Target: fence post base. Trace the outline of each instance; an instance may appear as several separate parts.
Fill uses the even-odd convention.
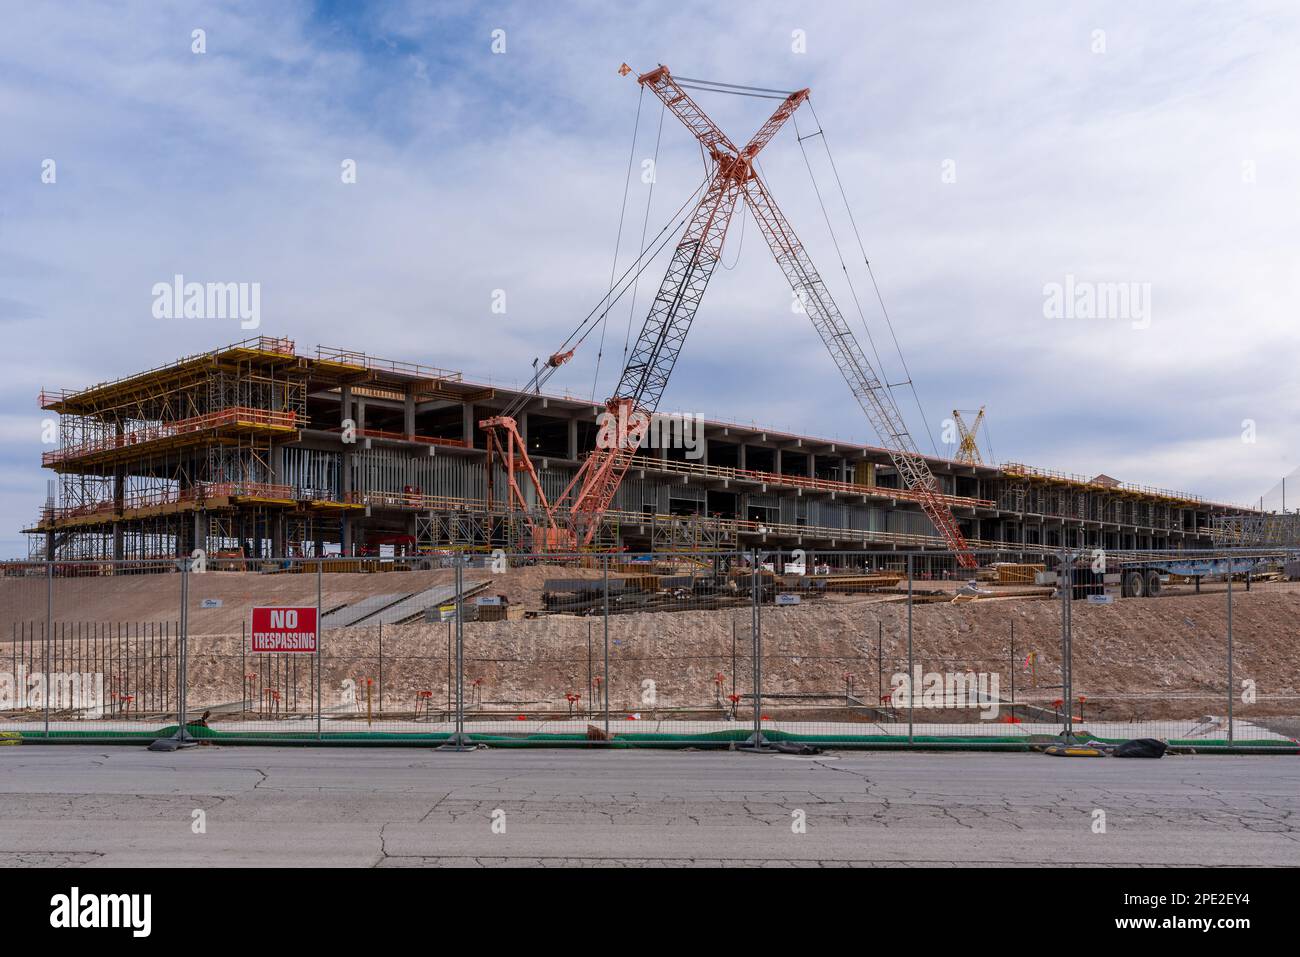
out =
[[[774,754],[779,753],[761,733],[753,733],[743,744],[737,745],[736,750],[748,753],[765,754]]]
[[[191,736],[182,728],[170,737],[157,739],[148,746],[147,750],[157,752],[170,752],[185,748],[190,748],[198,746],[200,742]]]
[[[444,743],[439,746],[434,750],[452,752],[466,752],[478,750],[478,746],[471,741],[468,735],[462,732],[455,732],[450,734]]]
[[[1072,731],[1070,732],[1062,732],[1056,736],[1057,741],[1065,745],[1084,744],[1088,742],[1092,738],[1083,736]]]

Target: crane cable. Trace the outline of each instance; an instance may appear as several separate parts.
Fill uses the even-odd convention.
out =
[[[674,75],[674,79],[678,85],[684,87],[691,83],[689,88],[718,93],[730,93],[738,95],[774,94],[767,98],[786,99],[797,91],[783,90],[746,85],[728,83]]]
[[[743,242],[745,235],[745,224],[747,219],[748,209],[748,204],[741,202],[739,213],[741,217],[740,235],[737,243],[736,256],[731,266],[727,266],[721,255],[722,250],[719,251],[718,262],[726,271],[733,271],[738,264],[743,248]]]
[[[749,211],[748,204],[742,203],[740,208],[741,222],[740,232],[737,243],[736,257],[731,266],[727,266],[720,253],[718,259],[719,263],[724,269],[729,271],[734,270],[738,264],[743,248],[743,243],[745,236],[745,225],[749,215]]]
[[[645,238],[654,190],[657,181],[658,161],[663,125],[667,104],[661,102],[661,113],[658,124],[654,155],[652,163],[652,175],[647,196],[640,242],[642,251],[645,249]],[[630,343],[630,336],[635,312],[639,281],[639,272],[632,287],[632,297],[629,304],[628,318],[622,355],[623,359],[623,367],[626,368]]]
[[[796,116],[792,117],[795,127],[796,137],[817,198],[820,206],[856,310],[859,316],[884,387],[883,391],[899,420],[905,426],[905,420],[894,396],[882,361],[854,285],[846,266],[836,233],[832,224],[806,150],[803,144],[804,137],[800,135]],[[809,137],[820,135],[820,130]]]
[[[624,272],[615,284],[617,295],[612,290],[604,295],[556,350],[556,354],[577,349],[627,291],[630,287],[628,280],[630,275],[635,279],[648,267],[676,234],[686,223],[686,219],[678,220],[678,216],[696,201],[696,197],[707,187],[709,180],[705,178],[695,189],[657,234],[650,244]],[[502,414],[512,416],[530,400],[529,392],[540,392],[541,387],[559,367],[548,363],[534,371],[532,378],[516,399]]]
[[[989,465],[997,465],[997,460],[995,456],[991,435],[988,425],[988,418],[987,413],[983,422],[985,437],[985,444],[989,454]]]
[[[677,230],[685,225],[685,218],[674,225],[674,220],[688,206],[694,203],[696,196],[704,190],[708,183],[707,179],[700,183],[675,214],[656,236],[654,242],[659,244],[652,249],[648,247],[624,272],[614,287],[623,287],[616,295],[606,294],[580,323],[561,346],[561,351],[572,342],[574,348],[580,345],[595,328],[594,322],[584,333],[582,327],[587,326],[605,301],[609,299],[609,303],[596,319],[597,323],[604,319],[613,306],[631,288],[626,278],[632,273],[632,281],[636,280],[675,234]],[[651,254],[647,259],[646,252]]]
[[[910,388],[930,440],[932,448],[938,455],[929,423],[904,356],[878,284],[867,255],[841,179],[821,123],[810,96],[808,100],[808,104],[818,128],[833,174],[849,217],[858,246],[869,275],[903,370],[906,382]]]
[[[716,93],[722,93],[734,95],[753,96],[761,98],[778,99],[786,99],[796,91],[784,90],[706,80],[695,78],[676,76],[675,81],[684,88]],[[809,138],[813,135],[822,135],[818,119],[818,134],[810,134],[810,137],[803,137],[798,135],[798,128],[797,117],[792,117],[794,120],[797,138],[816,193],[829,229],[839,257],[841,266],[849,286],[855,305],[863,323],[863,327],[876,359],[877,365],[881,368],[883,377],[884,372],[883,365],[858,299],[856,291],[849,276],[838,242],[830,222],[825,205],[815,179],[812,174],[812,169],[802,142],[804,138]],[[741,211],[742,218],[741,233],[739,240],[736,259],[731,266],[727,266],[725,262],[719,256],[719,263],[728,271],[732,270],[737,266],[743,244],[745,216],[748,211],[748,205],[743,203]],[[886,390],[897,413],[901,420],[902,414],[888,386]],[[932,447],[934,446],[933,437],[930,437]],[[895,343],[897,348],[897,341],[895,337]],[[879,297],[879,289],[876,293]],[[824,134],[823,143],[825,144]],[[809,103],[811,109],[811,101]]]
[[[641,84],[634,124],[634,130],[629,154],[613,260],[611,264],[611,269],[608,295],[612,294],[620,249],[632,169],[639,131],[639,124],[645,89]],[[601,330],[592,388],[592,401],[595,402],[595,395],[603,354],[603,347],[607,322],[602,315]]]
[[[800,242],[793,235],[787,236],[782,234],[782,248],[796,268],[805,288],[818,299],[818,306],[827,316],[831,315],[834,304],[824,282],[818,277],[818,282],[814,283],[813,276],[816,272],[815,266],[811,266],[813,273],[808,272],[810,267],[806,267],[797,254],[795,245]],[[905,423],[901,423],[903,427],[901,434],[894,432],[887,434],[883,432],[879,432],[879,438],[891,452],[896,451],[904,452],[911,454],[915,449],[902,447],[902,436],[907,436],[908,442],[912,442],[910,435],[907,431]],[[873,387],[869,390],[878,397],[883,393],[882,404],[886,401],[892,406],[897,414],[897,405],[888,389],[882,381],[879,389]],[[865,375],[867,370],[861,369],[855,357],[850,353],[854,367],[858,369],[860,374]],[[826,299],[830,301],[830,307],[822,298],[822,294],[817,291],[819,285],[826,293]],[[761,176],[766,180],[766,175],[761,168],[761,163],[756,161]],[[858,391],[856,386],[850,381],[850,387],[857,397]],[[858,395],[860,405],[863,398]],[[889,426],[889,423],[882,423],[883,426]],[[863,356],[864,361],[870,362]],[[799,291],[795,289],[796,295]],[[806,303],[804,309],[808,308]],[[893,445],[889,444],[892,440]],[[856,343],[856,339],[852,340]]]

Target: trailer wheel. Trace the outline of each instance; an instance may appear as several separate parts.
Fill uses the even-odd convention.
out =
[[[1145,586],[1146,582],[1142,572],[1134,570],[1124,574],[1122,592],[1123,597],[1136,598],[1141,598],[1145,596],[1146,590]]]
[[[1148,597],[1157,597],[1161,594],[1162,588],[1162,584],[1160,574],[1157,570],[1148,570],[1146,577],[1146,592]]]

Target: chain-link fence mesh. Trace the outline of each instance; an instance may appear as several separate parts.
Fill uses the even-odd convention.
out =
[[[856,552],[791,549],[693,553],[534,555],[446,553],[413,557],[258,560],[194,559],[145,562],[17,562],[0,564],[0,733],[28,737],[145,738],[175,734],[182,719],[190,737],[236,740],[394,740],[504,744],[757,744],[787,740],[834,746],[1037,746],[1068,735],[1105,744],[1149,736],[1184,748],[1294,748],[1300,729],[1300,673],[1291,632],[1300,585],[1287,580],[1283,554],[1073,554],[1028,548],[1014,553]],[[267,650],[253,609],[301,614],[313,641]]]

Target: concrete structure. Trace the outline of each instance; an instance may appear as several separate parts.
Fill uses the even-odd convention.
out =
[[[460,373],[325,347],[300,355],[292,341],[260,337],[88,389],[41,394],[41,408],[60,414],[60,446],[42,457],[61,485],[30,529],[34,554],[71,558],[140,558],[186,554],[193,548],[255,556],[374,553],[385,546],[406,554],[452,547],[528,547],[523,517],[487,500],[485,438],[477,422],[510,404],[520,392],[466,381]],[[602,529],[601,545],[631,549],[942,547],[942,541],[880,448],[715,421],[668,420],[669,442],[640,450]],[[928,460],[973,547],[1078,546],[1123,549],[1208,547],[1212,523],[1246,510],[1167,490],[1129,486],[1104,476],[1090,479],[1016,465],[973,465],[936,457]],[[573,396],[534,395],[517,418],[548,497],[557,497],[595,441],[599,406]]]

